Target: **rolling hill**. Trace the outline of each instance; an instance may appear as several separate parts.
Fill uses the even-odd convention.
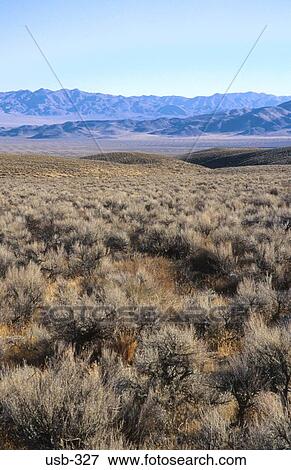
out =
[[[183,155],[178,158],[186,162],[204,166],[212,169],[216,168],[235,167],[259,165],[284,165],[291,164],[291,147],[286,147],[282,148],[265,149],[243,148],[214,148]]]
[[[219,168],[236,167],[260,165],[284,165],[291,164],[291,146],[284,148],[263,149],[249,148],[212,148],[201,151],[202,150],[174,157],[169,155],[154,154],[139,152],[107,152],[103,154],[96,154],[83,157],[80,159],[91,160],[98,162],[105,162],[130,165],[156,165],[173,166],[177,161],[202,166],[211,169]]]
[[[134,165],[156,165],[165,164],[169,165],[173,161],[177,163],[176,159],[172,157],[159,154],[152,154],[141,152],[107,152],[103,154],[98,154],[81,157],[81,159],[88,160],[109,162],[112,163]],[[181,157],[180,162],[184,161]]]

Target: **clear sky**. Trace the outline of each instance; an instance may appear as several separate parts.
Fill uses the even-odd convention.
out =
[[[25,23],[29,26],[66,87],[98,92],[128,95],[154,94],[163,95],[176,94],[190,97],[224,92],[262,28],[267,24],[267,30],[230,91],[261,91],[284,95],[291,95],[291,0],[103,0],[0,0],[0,56],[1,60],[0,91],[20,89],[60,88],[24,28]]]

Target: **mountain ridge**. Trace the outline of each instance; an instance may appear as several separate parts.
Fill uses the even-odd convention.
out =
[[[0,127],[0,137],[17,137],[21,136],[33,139],[47,139],[77,136],[85,136],[89,137],[92,132],[96,138],[116,138],[122,135],[136,133],[170,137],[190,137],[206,133],[214,134],[257,135],[282,133],[287,135],[291,134],[291,100],[276,107],[265,107],[250,109],[235,109],[215,114],[206,114],[184,118],[173,117],[169,118],[163,117],[151,120],[137,120],[133,119],[113,120],[103,120],[67,121],[60,124],[28,125],[6,128]]]
[[[270,106],[276,106],[291,99],[291,96],[280,96],[264,93],[249,92],[222,94],[216,93],[210,96],[198,96],[191,98],[176,95],[164,96],[149,95],[133,96],[114,95],[101,93],[84,92],[78,89],[68,90],[52,90],[41,88],[35,91],[23,90],[0,92],[0,115],[10,115],[14,113],[18,115],[29,116],[51,117],[64,116],[76,121],[80,119],[79,113],[87,119],[92,118],[100,120],[111,119],[153,119],[161,117],[173,117],[184,118],[213,112],[219,106],[221,111],[228,111],[232,109],[255,108]]]

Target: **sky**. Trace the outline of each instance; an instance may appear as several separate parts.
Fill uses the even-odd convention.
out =
[[[232,86],[230,92],[256,91],[284,95],[291,95],[291,0],[91,0],[51,0],[47,2],[36,0],[0,0],[0,56],[1,60],[0,91],[23,89],[35,90],[40,88],[59,89],[59,85],[25,29],[25,24],[29,27],[63,84],[67,88],[129,96],[134,95],[180,95],[190,97],[224,92],[235,75],[264,26],[267,25],[267,29]]]

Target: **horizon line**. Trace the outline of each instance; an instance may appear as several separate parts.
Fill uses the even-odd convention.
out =
[[[78,91],[83,93],[104,95],[117,97],[130,98],[155,97],[177,97],[189,99],[202,98],[209,98],[213,97],[217,95],[223,95],[223,92],[216,92],[209,95],[205,94],[203,95],[187,96],[180,94],[169,94],[161,95],[152,93],[150,94],[128,94],[130,95],[122,94],[117,94],[105,92],[84,90],[79,88],[66,88],[64,89],[71,92],[74,91]],[[36,93],[40,91],[45,91],[55,93],[65,91],[62,89],[53,89],[41,87],[40,88],[34,89],[23,88],[11,90],[0,90],[0,94],[9,93],[25,92]],[[291,94],[278,94],[265,91],[255,91],[250,90],[246,91],[230,92],[226,95],[250,94],[254,94],[271,96],[280,97],[290,97]]]

